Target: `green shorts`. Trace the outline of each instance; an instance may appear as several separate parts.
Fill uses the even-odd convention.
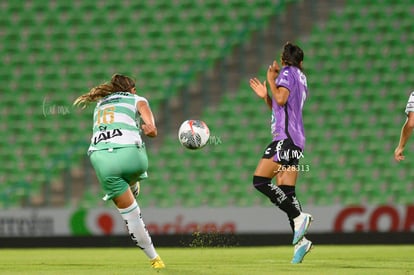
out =
[[[137,181],[147,178],[148,159],[145,147],[137,148],[139,147],[125,147],[121,148],[117,148],[95,151],[90,154],[90,159],[96,173],[98,179],[105,193],[104,200],[110,200],[124,193],[129,188],[129,184],[133,184]]]

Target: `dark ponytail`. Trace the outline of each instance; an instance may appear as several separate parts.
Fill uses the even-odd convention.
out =
[[[126,92],[135,87],[135,81],[129,77],[124,75],[118,74],[114,74],[111,79],[111,82],[110,82],[113,87],[113,90],[116,91],[126,91]]]
[[[283,62],[284,63],[289,66],[293,66],[297,67],[302,70],[301,62],[302,62],[304,58],[304,54],[302,49],[298,46],[291,43],[292,42],[288,42],[284,45],[283,52],[281,58]]]

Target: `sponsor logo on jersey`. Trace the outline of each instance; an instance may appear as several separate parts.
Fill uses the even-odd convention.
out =
[[[119,129],[112,129],[114,130],[102,131],[98,133],[100,134],[96,134],[98,135],[94,137],[94,142],[93,140],[94,145],[95,145],[102,141],[106,141],[107,140],[118,136],[122,136],[123,134],[121,130]]]

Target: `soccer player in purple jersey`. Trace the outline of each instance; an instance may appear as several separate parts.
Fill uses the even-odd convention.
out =
[[[301,263],[304,257],[312,247],[312,242],[304,237],[312,220],[312,215],[303,212],[300,203],[296,197],[295,188],[298,172],[303,167],[299,165],[299,159],[303,157],[303,153],[305,142],[304,128],[302,114],[302,109],[308,93],[306,77],[302,70],[304,54],[301,48],[287,41],[284,46],[281,58],[282,69],[275,60],[267,71],[267,82],[272,90],[269,96],[265,80],[263,83],[256,78],[250,79],[250,86],[257,95],[264,100],[267,105],[272,111],[271,131],[273,136],[272,142],[267,146],[255,170],[253,178],[253,184],[255,188],[266,196],[277,206],[287,214],[294,235],[292,244],[295,245],[292,263]],[[272,179],[276,177],[276,184],[272,183]]]

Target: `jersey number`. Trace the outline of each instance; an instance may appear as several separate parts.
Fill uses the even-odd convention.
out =
[[[112,107],[108,107],[102,110],[98,110],[97,115],[97,125],[104,124],[110,124],[114,122],[114,114],[115,108],[113,105]]]

